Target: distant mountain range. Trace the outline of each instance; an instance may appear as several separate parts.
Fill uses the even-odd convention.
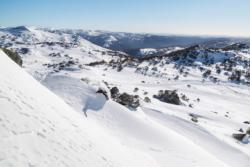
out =
[[[108,49],[130,52],[130,50],[138,49],[151,48],[157,49],[169,47],[187,47],[193,45],[199,44],[204,46],[217,48],[222,47],[235,43],[250,43],[250,38],[244,38],[222,37],[213,37],[191,36],[164,35],[146,34],[134,33],[114,32],[94,30],[85,30],[63,29],[37,28],[35,28],[45,31],[57,34],[61,34],[64,33],[83,37],[85,39],[95,44]],[[20,35],[21,32],[28,31],[30,27],[22,26],[18,26],[20,27],[0,28],[1,31],[7,31],[15,35]]]

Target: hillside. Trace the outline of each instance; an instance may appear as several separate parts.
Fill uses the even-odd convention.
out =
[[[0,166],[4,167],[13,166],[23,167],[28,166],[91,166],[95,167],[114,166],[157,166],[153,159],[149,157],[145,154],[134,149],[123,146],[116,138],[111,137],[97,125],[89,121],[81,114],[76,112],[59,98],[41,85],[13,62],[0,50],[0,103],[1,107],[0,118]]]
[[[248,167],[250,163],[249,127],[250,121],[250,98],[249,79],[250,53],[249,46],[231,43],[221,48],[211,48],[198,45],[189,47],[153,48],[139,48],[140,56],[136,57],[122,52],[103,48],[92,43],[86,38],[77,34],[77,30],[63,30],[43,29],[31,27],[20,27],[16,29],[8,28],[0,31],[1,45],[20,54],[23,61],[23,70],[12,62],[1,52],[0,59],[1,84],[0,91],[0,104],[5,109],[1,116],[1,121],[5,121],[0,129],[3,135],[2,140],[4,151],[0,152],[5,158],[0,158],[4,166],[13,165],[27,166],[26,164],[45,166],[139,166],[148,167],[183,166]],[[27,72],[40,82],[36,81],[22,70]],[[36,141],[34,145],[26,141]],[[38,144],[43,149],[37,151]]]

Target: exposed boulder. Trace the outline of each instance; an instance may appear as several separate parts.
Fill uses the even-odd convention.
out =
[[[149,103],[151,103],[151,99],[149,97],[145,97],[144,100],[144,102]]]
[[[198,121],[198,115],[191,113],[188,115],[191,117],[191,121],[195,122],[196,124]]]
[[[187,105],[191,108],[193,108],[193,104],[191,104]]]
[[[250,141],[250,129],[249,127],[246,131],[246,133],[243,133],[243,132],[242,128],[241,131],[242,133],[237,134],[233,134],[232,137],[241,142],[245,144],[248,144]]]
[[[183,101],[187,101],[188,103],[189,99],[185,94],[181,94],[181,98]]]
[[[239,83],[241,80],[242,72],[239,70],[235,70],[234,72],[233,70],[231,77],[230,75],[228,79],[231,81]]]
[[[178,80],[179,79],[179,75],[178,75],[174,77],[174,80]]]
[[[110,92],[111,94],[112,99],[113,98],[117,98],[119,94],[119,89],[117,87],[112,87],[114,88],[111,88]]]
[[[137,92],[138,92],[139,88],[135,87],[137,88],[133,88],[135,89],[132,91]]]
[[[134,95],[130,95],[126,93],[122,93],[121,96],[120,94],[116,100],[117,103],[118,101],[118,103],[128,107],[131,108],[135,109],[140,106],[139,97],[140,96]]]
[[[245,136],[245,134],[241,133],[239,134],[233,134],[233,138],[234,138],[239,141],[242,141]]]
[[[166,91],[160,90],[158,94],[159,95],[154,95],[153,97],[163,102],[169,103],[171,104],[180,105],[181,103],[179,96],[180,95],[178,95],[176,90],[170,91],[172,90],[164,90]]]
[[[112,87],[114,88],[111,88],[110,92],[111,94],[111,98],[118,103],[127,107],[131,109],[135,109],[140,106],[139,96],[137,95],[132,95],[125,93],[120,94],[119,91],[120,90],[116,87]]]
[[[192,121],[196,123],[198,123],[198,119],[196,117],[192,117],[191,120]]]
[[[203,78],[206,78],[211,75],[211,70],[207,70],[202,74]]]
[[[250,124],[250,121],[245,121],[242,123],[246,124]]]

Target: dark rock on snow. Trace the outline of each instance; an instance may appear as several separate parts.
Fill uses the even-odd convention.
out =
[[[144,102],[149,103],[151,103],[151,99],[149,97],[145,97],[144,100]]]
[[[111,97],[114,98],[116,98],[119,94],[119,89],[117,87],[113,87],[112,89],[111,87],[110,94],[111,92]]]
[[[176,92],[176,90],[170,91],[172,90],[164,90],[166,91],[160,90],[158,94],[159,95],[154,95],[153,97],[163,102],[169,103],[171,104],[180,105],[181,103],[179,96]]]
[[[112,99],[118,103],[127,107],[131,109],[135,109],[140,106],[139,97],[138,95],[132,95],[125,93],[120,94],[119,91],[120,90],[116,87],[112,87],[110,91]]]
[[[130,95],[126,93],[122,93],[116,100],[116,102],[120,103],[121,104],[130,108],[133,108],[134,109],[140,106],[139,97],[140,96],[134,95]]]

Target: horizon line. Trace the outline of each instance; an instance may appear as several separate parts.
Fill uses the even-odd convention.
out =
[[[140,31],[142,32],[135,31],[131,31],[113,30],[99,29],[81,28],[67,28],[62,26],[62,27],[45,26],[37,25],[27,25],[23,24],[25,25],[20,25],[2,26],[0,24],[0,29],[5,28],[13,28],[20,27],[33,28],[31,27],[43,29],[49,28],[47,29],[62,30],[73,30],[92,31],[96,31],[112,33],[120,33],[137,34],[152,35],[163,36],[167,36],[192,37],[211,38],[237,38],[246,39],[250,39],[250,35],[245,36],[241,35],[235,35],[217,34],[197,34],[179,33],[160,32],[148,32]]]

